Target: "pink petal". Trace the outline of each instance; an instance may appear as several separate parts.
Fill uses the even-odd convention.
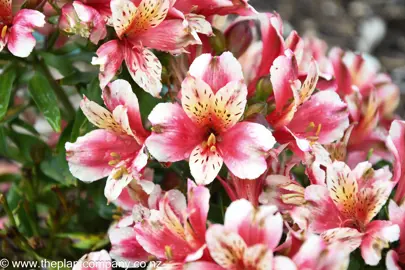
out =
[[[344,53],[340,48],[332,48],[329,54],[329,58],[331,61],[333,66],[335,78],[336,78],[338,93],[343,96],[351,94],[353,90],[352,89],[352,85],[351,76],[349,71],[347,67],[342,60]]]
[[[215,14],[222,15],[234,14],[247,15],[251,15],[255,14],[255,10],[249,5],[247,0],[242,0],[237,2],[229,0],[222,1],[206,0],[195,0],[191,1],[187,0],[177,0],[174,6],[178,9],[182,11],[186,14],[192,12],[199,14],[203,14],[205,16],[210,16]]]
[[[164,21],[156,27],[150,29],[130,38],[132,42],[136,41],[141,42],[143,46],[154,49],[162,51],[169,52],[173,54],[179,54],[185,52],[184,48],[190,45],[200,44],[201,42],[194,37],[191,33],[193,30],[187,25],[185,25],[183,20],[177,19],[172,19],[170,20],[166,20]]]
[[[361,233],[357,230],[352,228],[347,228],[343,227],[345,228],[340,228],[330,229],[322,233],[321,236],[327,243],[340,243],[349,249],[350,251],[351,252],[358,248],[362,242],[363,233]]]
[[[242,69],[240,64],[234,56],[229,52],[225,52],[220,56],[213,56],[210,54],[204,54],[196,58],[189,68],[189,74],[206,82],[211,88],[214,94],[220,89],[232,81],[243,81],[243,76]]]
[[[245,242],[243,240],[237,233],[226,230],[222,225],[217,225],[217,224],[209,227],[207,231],[206,238],[207,246],[210,252],[211,257],[221,266],[227,269],[239,269],[238,267],[239,263],[243,260],[243,256],[245,251],[247,247]]]
[[[126,43],[125,50],[125,61],[129,72],[131,76],[138,85],[143,89],[150,94],[155,97],[160,97],[160,92],[162,89],[161,76],[162,70],[162,66],[159,60],[150,50],[143,48],[138,47],[133,47],[128,43]]]
[[[153,126],[153,132],[148,138],[145,143],[150,153],[160,162],[176,162],[188,158],[195,147],[203,141],[204,132],[193,123],[183,110],[180,105],[168,103],[159,103],[152,111],[148,118]]]
[[[80,20],[88,24],[90,23],[91,24],[90,41],[94,43],[94,44],[98,44],[100,40],[105,38],[107,34],[105,23],[103,18],[94,8],[87,6],[80,2],[74,0],[73,5],[73,6]]]
[[[381,259],[381,253],[383,248],[388,247],[390,242],[394,242],[399,239],[400,229],[398,225],[394,225],[389,221],[375,220],[369,224],[366,228],[366,234],[361,244],[361,253],[364,260],[366,264],[371,265],[377,265]]]
[[[232,173],[239,178],[244,179],[254,179],[260,176],[267,168],[266,158],[269,150],[273,147],[276,142],[270,131],[263,126],[259,124],[247,122],[240,122],[223,134],[222,135],[222,141],[218,145],[219,151],[224,160],[225,164]]]
[[[296,270],[298,269],[294,262],[289,258],[284,256],[275,256],[273,260],[273,269],[276,270]]]
[[[218,174],[222,166],[223,162],[222,158],[216,149],[212,149],[208,148],[203,145],[199,145],[191,152],[189,161],[190,169],[192,175],[197,183],[201,185],[206,185],[212,182]]]
[[[139,105],[138,100],[136,96],[133,92],[131,86],[127,81],[123,80],[116,80],[103,90],[103,100],[107,107],[110,111],[114,111],[117,106],[122,105],[127,108],[127,113],[130,127],[137,138],[139,138],[142,142],[148,136],[148,132],[143,128],[143,126],[139,109]]]
[[[148,29],[153,28],[157,26],[166,18],[171,2],[170,0],[142,0],[138,7],[133,21],[129,28],[128,35],[135,34],[139,33]]]
[[[401,270],[401,268],[399,264],[399,257],[397,253],[393,250],[389,250],[386,256],[386,264],[387,270]]]
[[[181,100],[182,106],[185,112],[192,121],[200,127],[204,127],[210,124],[211,107],[214,101],[214,95],[209,85],[205,83],[202,79],[193,77],[189,75],[183,80],[181,88]]]
[[[121,65],[123,60],[124,60],[124,56],[122,51],[120,42],[117,40],[111,40],[104,44],[99,47],[96,53],[98,57],[94,57],[92,61],[92,65],[100,65],[100,72],[99,76],[100,84],[100,88],[104,89],[104,88],[113,78],[116,74]]]
[[[148,261],[150,254],[145,251],[136,239],[136,233],[132,227],[124,227],[122,228],[113,228],[108,231],[108,233],[111,245],[110,256],[115,260],[119,262],[130,262],[134,263],[140,261]]]
[[[288,128],[297,136],[303,138],[307,138],[310,140],[315,140],[322,144],[329,144],[342,138],[346,129],[349,127],[349,117],[346,104],[340,100],[339,96],[334,91],[321,91],[312,96],[309,100],[299,107],[292,120],[288,125]]]
[[[12,0],[1,0],[0,3],[0,17],[5,19],[8,21],[4,21],[8,23],[9,19],[10,21],[12,17]]]
[[[273,206],[261,206],[256,210],[251,203],[246,200],[243,199],[232,202],[226,211],[224,225],[227,230],[236,232],[243,238],[245,243],[249,246],[252,246],[258,244],[264,244],[268,249],[273,250],[278,244],[281,238],[283,231],[283,220],[281,216],[277,211],[277,207]]]
[[[405,172],[405,122],[398,120],[394,120],[391,125],[389,132],[389,136],[387,138],[387,146],[394,156],[395,160],[394,167],[394,175],[393,179],[394,183],[398,183],[397,190],[395,194],[395,202],[400,203],[405,196],[405,179],[403,176]]]
[[[190,180],[188,180],[188,196],[187,194],[188,202],[187,211],[188,215],[188,219],[191,225],[193,233],[202,240],[201,245],[206,243],[205,242],[206,224],[209,207],[210,193],[208,189],[202,186],[197,186]]]
[[[293,86],[290,84],[298,79],[298,67],[297,62],[293,53],[289,50],[287,50],[284,55],[282,55],[276,58],[273,63],[270,70],[271,77],[276,105],[276,110],[281,111],[286,104],[293,96],[293,92],[291,88]]]
[[[13,55],[20,57],[27,57],[31,52],[35,46],[36,41],[32,33],[34,31],[34,27],[43,27],[45,24],[45,16],[41,13],[39,11],[27,9],[22,9],[17,13],[13,19],[13,25],[10,30],[8,38],[8,48]]]
[[[273,251],[268,249],[265,245],[257,244],[258,245],[250,246],[245,250],[243,258],[243,265],[244,269],[256,269],[260,270],[271,269],[273,268]]]
[[[107,251],[106,250],[102,250],[97,252],[92,252],[88,254],[86,254],[77,261],[72,269],[73,270],[84,270],[88,269],[95,270],[111,270],[112,268],[112,262],[110,257]]]
[[[114,161],[117,156],[123,159],[129,158],[139,151],[140,147],[134,139],[125,135],[118,135],[108,131],[98,129],[91,132],[80,138],[74,143],[67,142],[65,146],[66,150],[66,158],[68,162],[71,173],[76,177],[85,182],[90,182],[108,176],[114,167],[108,164]]]

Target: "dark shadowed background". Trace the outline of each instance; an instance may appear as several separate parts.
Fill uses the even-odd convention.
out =
[[[360,51],[370,53],[379,59],[383,66],[383,70],[389,73],[392,77],[395,83],[401,87],[402,101],[398,111],[405,118],[405,0],[366,0],[362,1],[336,0],[250,0],[251,5],[255,7],[258,11],[275,11],[279,13],[287,25],[286,28],[291,28],[295,29],[302,35],[308,31],[316,32],[318,36],[325,40],[331,46],[339,46],[346,50]]]

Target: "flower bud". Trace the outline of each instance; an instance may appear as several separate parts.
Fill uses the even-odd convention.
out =
[[[225,33],[225,37],[228,50],[231,51],[236,58],[240,57],[248,48],[253,41],[252,24],[253,22],[249,20],[243,20],[231,26]]]

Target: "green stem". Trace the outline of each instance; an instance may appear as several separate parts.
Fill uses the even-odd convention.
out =
[[[37,66],[43,73],[48,80],[52,87],[57,97],[62,104],[65,110],[64,116],[68,119],[66,120],[71,120],[74,116],[75,115],[75,111],[69,99],[64,90],[55,80],[52,76],[49,70],[44,61],[39,59],[37,55],[33,55],[35,56]]]

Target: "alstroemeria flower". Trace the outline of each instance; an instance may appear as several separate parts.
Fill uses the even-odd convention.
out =
[[[327,186],[316,185],[312,185],[306,188],[305,195],[305,199],[311,203],[310,210],[311,210],[310,229],[317,233],[321,233],[322,237],[329,242],[340,241],[346,243],[353,250],[360,246],[362,256],[366,263],[370,265],[377,265],[381,258],[381,250],[389,246],[389,243],[398,240],[399,236],[399,227],[389,221],[377,220],[371,221],[380,210],[388,199],[394,184],[390,181],[392,176],[387,167],[374,171],[370,162],[365,162],[361,163],[352,171],[345,163],[336,161],[331,165],[327,167]]]
[[[97,252],[92,252],[88,254],[86,254],[77,261],[72,269],[73,270],[84,270],[88,269],[97,270],[111,270],[112,268],[112,262],[110,257],[107,251],[106,250],[102,250]]]
[[[236,0],[238,1],[231,0],[223,0],[219,1],[215,0],[174,0],[174,8],[184,13],[191,13],[201,14],[207,17],[214,15],[226,15],[231,14],[248,15],[252,15],[256,13],[253,7],[248,4],[248,0]]]
[[[172,53],[176,53],[183,52],[185,47],[191,44],[196,44],[201,42],[195,32],[201,32],[205,34],[210,34],[212,30],[208,23],[204,18],[194,16],[190,17],[190,22],[185,20],[176,18],[172,19],[166,19],[167,14],[171,5],[171,0],[144,0],[137,6],[132,2],[128,0],[111,0],[112,22],[117,35],[118,39],[109,41],[101,46],[96,52],[98,57],[93,59],[92,64],[96,65],[100,65],[100,85],[103,89],[108,83],[114,77],[124,60],[129,72],[134,80],[139,86],[152,95],[158,97],[162,88],[161,79],[162,66],[158,59],[149,49],[155,49]]]
[[[35,46],[36,41],[32,33],[36,27],[43,27],[45,24],[45,16],[39,11],[28,9],[20,9],[14,16],[12,13],[12,0],[2,0],[0,3],[0,52],[7,44],[7,47],[12,54],[18,57],[27,57],[32,51]]]
[[[405,200],[405,121],[396,120],[392,122],[389,132],[389,135],[386,142],[387,146],[393,155],[394,157],[394,173],[393,182],[397,183],[397,187],[394,198],[397,203],[400,204]]]
[[[179,190],[173,190],[167,191],[159,201],[156,209],[150,209],[143,207],[134,208],[134,218],[136,223],[134,228],[137,240],[145,250],[160,260],[172,262],[187,262],[196,261],[203,258],[210,259],[205,250],[205,236],[210,194],[208,189],[202,186],[196,186],[190,179],[188,182],[187,203],[185,197]]]
[[[400,267],[405,267],[405,201],[399,207],[395,202],[391,200],[389,204],[389,218],[392,223],[398,225],[400,229],[399,246],[393,250],[390,250],[387,255],[386,261],[386,265],[388,270],[397,270],[404,269]]]
[[[238,122],[242,116],[246,105],[247,89],[243,81],[243,77],[240,65],[231,53],[227,52],[218,57],[213,57],[208,54],[202,55],[195,60],[190,68],[189,75],[183,82],[181,94],[182,105],[169,103],[160,103],[153,110],[149,116],[149,121],[153,124],[152,135],[145,141],[149,151],[160,162],[174,162],[189,158],[191,173],[198,184],[208,184],[214,180],[224,163],[235,176],[245,179],[254,179],[261,175],[267,168],[266,158],[270,149],[274,146],[275,141],[270,131],[260,124],[249,122]]]
[[[246,200],[242,199],[232,202],[227,209],[225,215],[224,225],[215,224],[209,227],[206,236],[207,246],[211,256],[219,265],[226,269],[240,270],[247,269],[295,269],[294,266],[288,258],[281,256],[274,256],[273,252],[279,243],[283,230],[283,220],[281,214],[277,212],[277,207],[273,206],[262,206],[256,208]]]
[[[147,163],[148,158],[144,151],[143,143],[148,135],[148,133],[143,127],[140,115],[138,101],[136,96],[132,91],[130,84],[124,80],[116,80],[103,90],[103,100],[108,110],[89,100],[85,96],[80,105],[82,110],[90,122],[99,128],[77,139],[75,143],[66,143],[65,147],[67,159],[71,173],[79,179],[85,182],[91,182],[102,178],[108,176],[105,192],[106,197],[111,201],[117,199],[123,189],[134,179],[140,180],[142,176],[141,172]]]
[[[92,43],[96,44],[102,39],[104,39],[107,33],[106,29],[106,25],[103,17],[93,8],[82,3],[78,1],[74,1],[73,3],[68,3],[63,6],[61,15],[59,19],[59,28],[65,32],[69,34],[78,34],[85,38],[89,38]]]

